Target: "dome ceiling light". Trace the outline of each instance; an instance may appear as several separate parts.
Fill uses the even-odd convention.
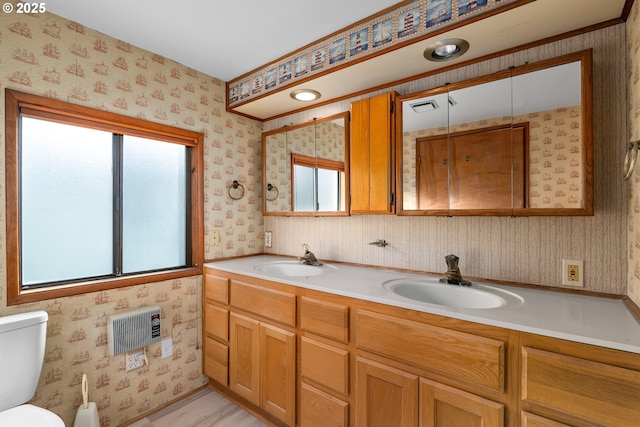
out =
[[[290,96],[294,99],[305,102],[313,101],[318,99],[322,96],[318,91],[307,89],[299,89],[291,92]]]
[[[447,61],[459,57],[468,51],[470,45],[465,39],[453,38],[439,41],[426,48],[423,55],[427,60],[436,62]]]

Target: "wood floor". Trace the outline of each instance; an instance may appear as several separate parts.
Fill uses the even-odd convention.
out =
[[[267,425],[211,389],[205,389],[130,425],[129,427],[245,427],[266,427]]]

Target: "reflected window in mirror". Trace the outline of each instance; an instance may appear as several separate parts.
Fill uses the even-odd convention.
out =
[[[286,127],[281,129],[263,133],[263,163],[264,183],[270,183],[279,188],[278,196],[272,200],[264,196],[263,215],[302,216],[306,215],[323,216],[348,215],[348,174],[345,166],[348,161],[348,113],[345,112],[328,117]]]
[[[295,212],[328,212],[345,210],[345,167],[343,162],[312,158],[306,156],[292,155],[292,168],[293,174],[291,179],[293,191],[292,198]]]

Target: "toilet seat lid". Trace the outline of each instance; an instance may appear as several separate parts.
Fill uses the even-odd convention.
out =
[[[36,406],[28,404],[25,404],[0,412],[0,425],[4,427],[65,427],[65,426],[61,418],[52,412]]]

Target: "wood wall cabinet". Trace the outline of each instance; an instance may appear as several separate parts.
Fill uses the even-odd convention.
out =
[[[396,93],[392,92],[353,102],[350,109],[351,114],[350,139],[350,190],[351,198],[350,211],[354,214],[391,214],[395,212],[394,198],[395,166],[394,141],[395,129],[395,99]]]

